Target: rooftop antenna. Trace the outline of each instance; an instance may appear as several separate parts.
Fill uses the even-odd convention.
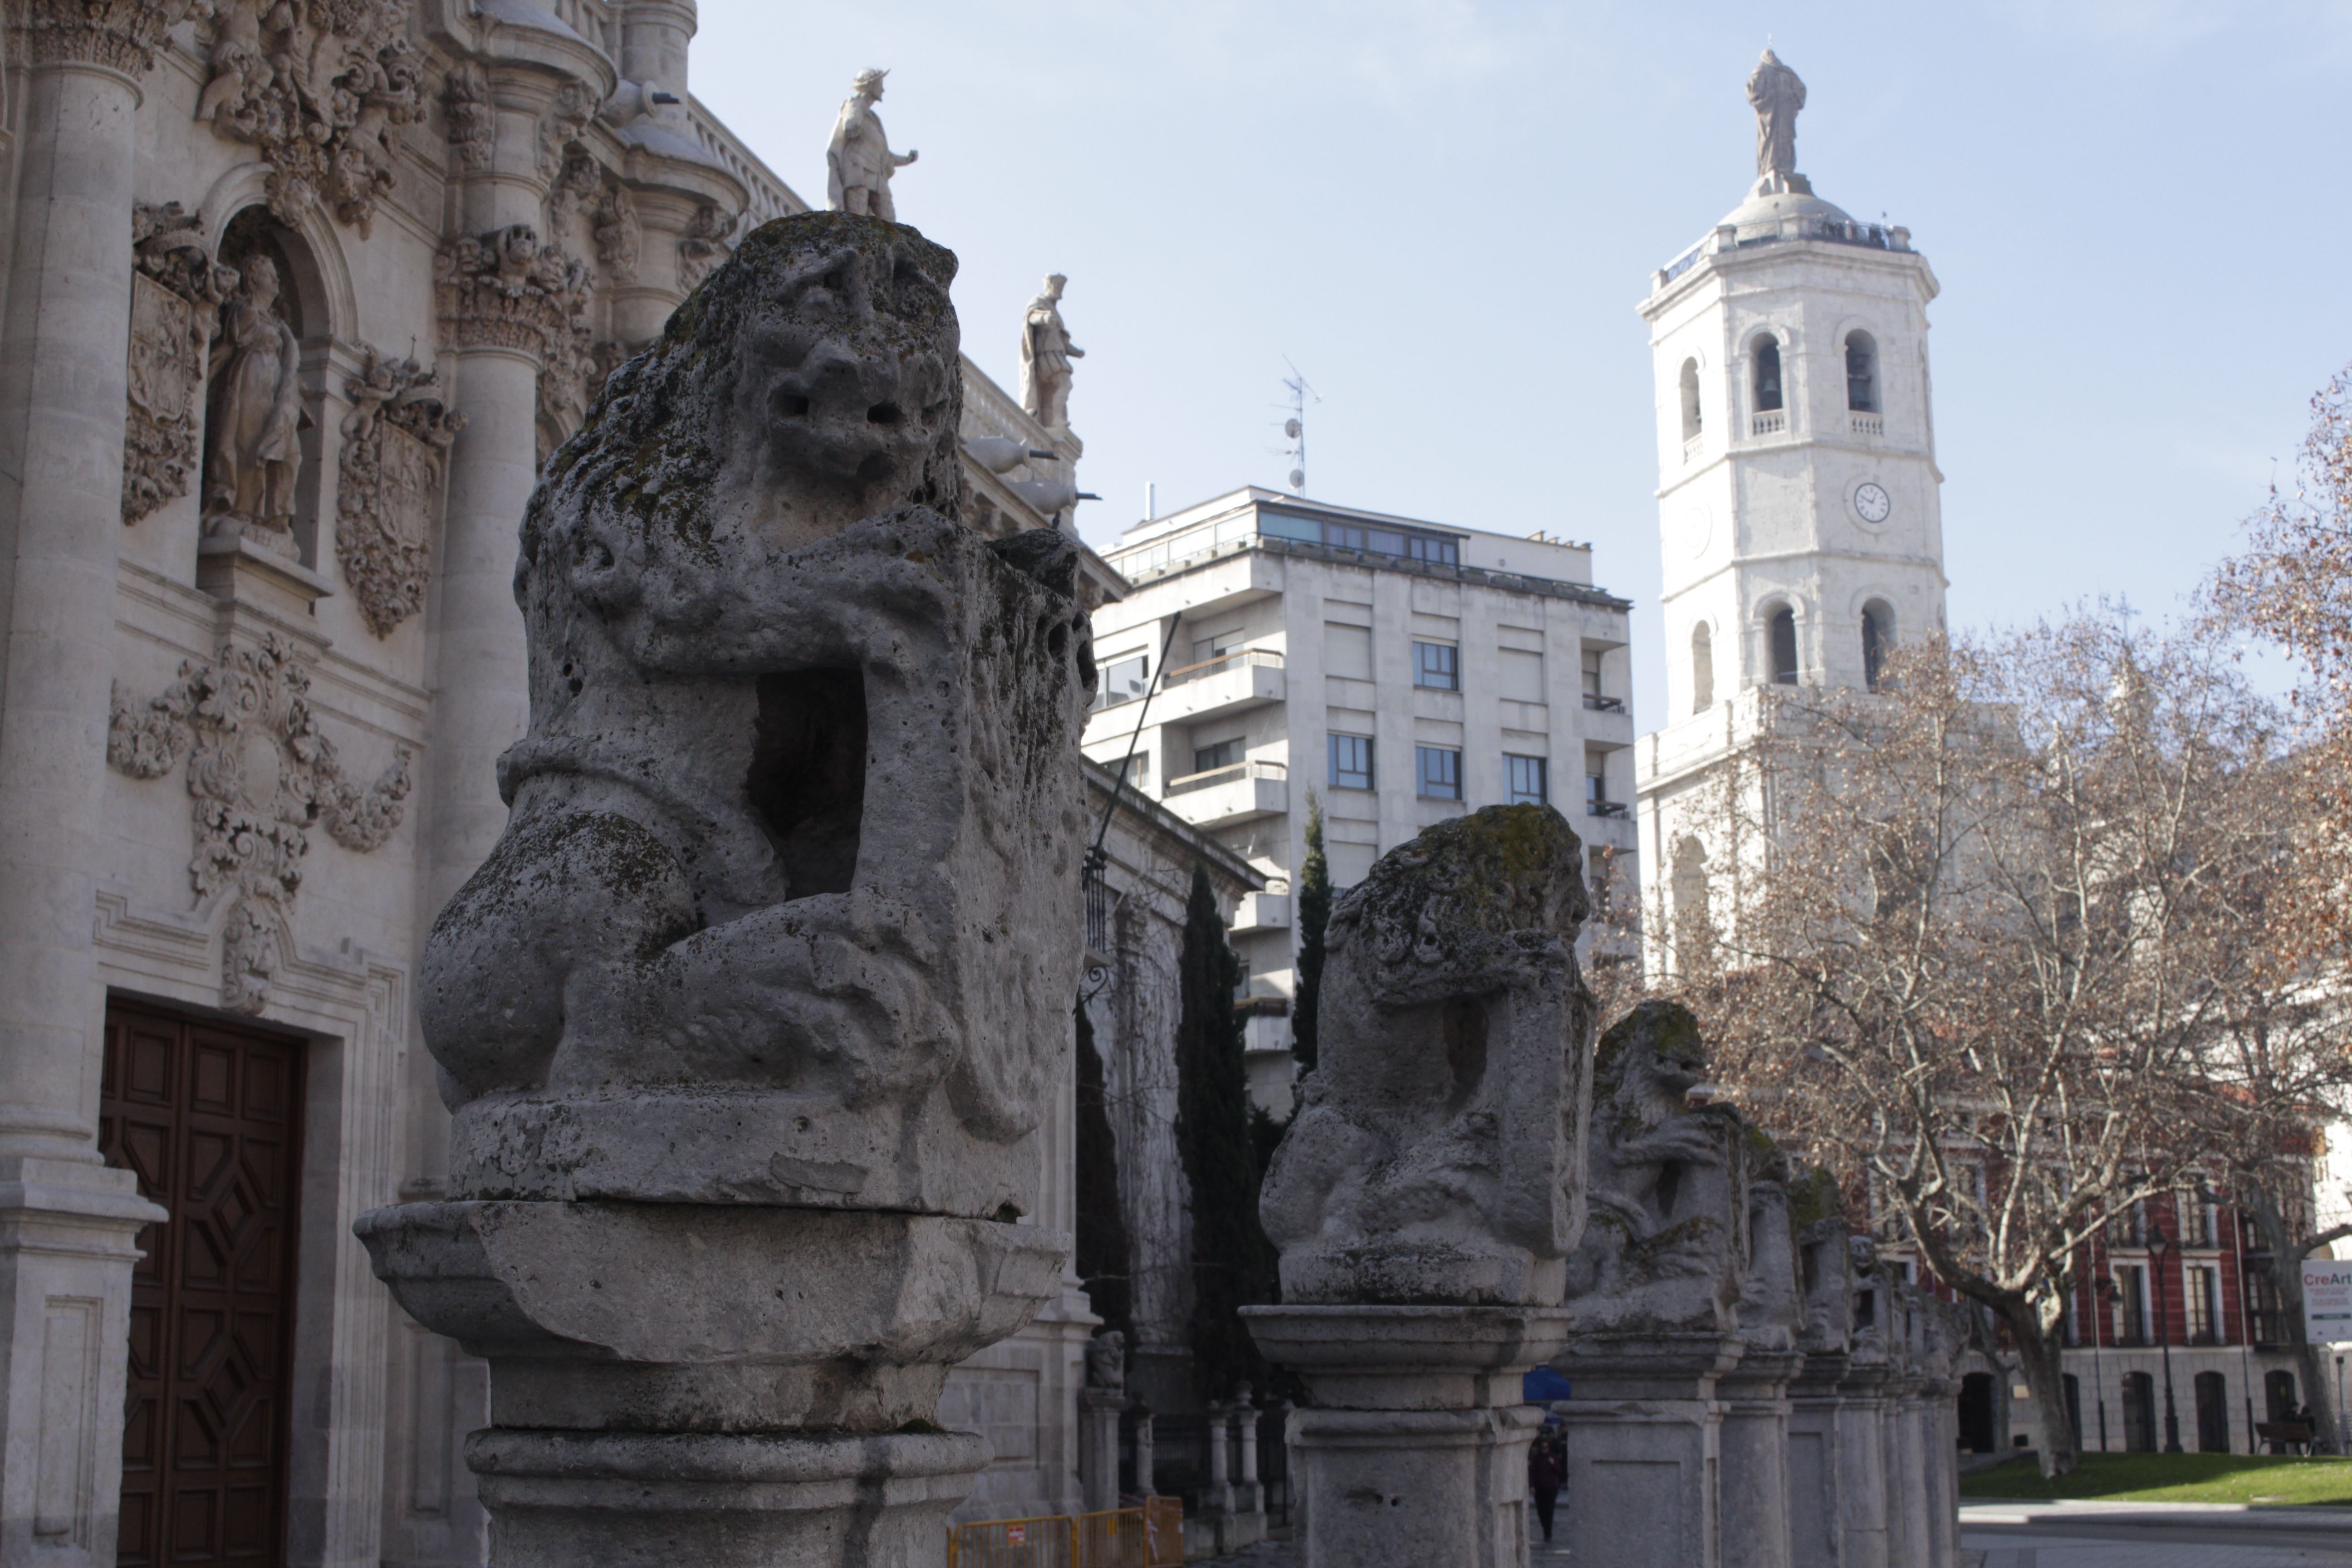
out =
[[[1292,466],[1287,476],[1288,487],[1294,494],[1303,494],[1306,483],[1306,447],[1304,417],[1307,400],[1311,397],[1318,405],[1322,400],[1286,356],[1285,362],[1293,374],[1282,383],[1291,395],[1288,405],[1292,416],[1284,422],[1283,429],[1291,445],[1285,448],[1283,455],[1291,460]]]

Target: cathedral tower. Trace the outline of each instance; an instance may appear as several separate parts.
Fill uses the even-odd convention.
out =
[[[1640,313],[1650,327],[1655,380],[1667,714],[1637,749],[1636,782],[1645,902],[1654,910],[1696,895],[1706,836],[1676,826],[1674,804],[1736,745],[1757,688],[1773,684],[1874,686],[1884,653],[1896,643],[1943,630],[1945,583],[1927,342],[1927,308],[1938,284],[1905,228],[1859,222],[1816,195],[1794,163],[1794,127],[1804,85],[1768,50],[1747,86],[1758,116],[1758,177],[1746,200],[1655,275]]]

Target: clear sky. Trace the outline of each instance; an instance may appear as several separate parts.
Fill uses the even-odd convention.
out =
[[[2351,4],[2047,0],[1945,5],[1477,4],[1464,0],[1189,0],[1167,5],[1060,0],[702,0],[693,88],[806,198],[823,203],[824,140],[856,68],[891,69],[882,113],[895,147],[922,153],[894,183],[900,217],[957,250],[966,350],[1008,388],[1017,384],[1018,315],[1048,270],[1070,276],[1065,315],[1081,347],[1071,418],[1087,445],[1081,531],[1099,545],[1136,521],[1150,480],[1166,510],[1246,483],[1281,485],[1286,357],[1310,379],[1308,492],[1318,499],[1506,532],[1546,529],[1594,542],[1597,580],[1634,600],[1637,729],[1663,716],[1651,371],[1637,302],[1653,270],[1706,233],[1752,179],[1753,121],[1742,86],[1766,37],[1809,84],[1798,161],[1820,194],[1861,218],[1906,224],[1941,280],[1931,340],[1952,626],[1994,626],[2105,594],[2158,615],[2178,605],[2294,459],[2312,392],[2352,358]]]

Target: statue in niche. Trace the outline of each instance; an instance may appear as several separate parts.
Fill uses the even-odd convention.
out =
[[[1067,428],[1067,401],[1073,375],[1072,360],[1084,356],[1084,352],[1072,342],[1058,306],[1067,279],[1059,273],[1047,276],[1043,290],[1027,307],[1022,345],[1022,401],[1027,411],[1047,428]]]
[[[1126,1381],[1126,1344],[1124,1332],[1117,1330],[1108,1330],[1097,1332],[1090,1339],[1086,1354],[1087,1386],[1114,1392],[1124,1392]]]
[[[991,542],[961,522],[959,333],[949,294],[955,257],[906,227],[827,212],[781,218],[752,233],[648,351],[622,364],[545,471],[522,523],[517,584],[530,640],[530,729],[498,764],[511,815],[496,851],[439,915],[421,963],[419,1014],[453,1117],[452,1189],[469,1197],[730,1204],[896,1211],[1008,1220],[1035,1208],[1036,1160],[1024,1138],[1038,1124],[1077,979],[1076,944],[1027,940],[1074,907],[1085,826],[1075,747],[1095,682],[1087,616],[1074,596],[1076,547],[1050,529]]]
[[[884,129],[873,107],[882,100],[887,69],[862,70],[854,80],[852,96],[842,106],[828,148],[828,205],[834,210],[896,221],[889,183],[896,170],[918,161],[915,149],[900,155],[890,152]]]
[[[1767,47],[1747,84],[1747,95],[1758,116],[1757,194],[1811,193],[1810,183],[1796,172],[1794,142],[1797,116],[1806,101],[1806,90],[1801,79]]]
[[[277,263],[265,253],[248,254],[238,268],[238,289],[224,302],[211,360],[212,392],[205,492],[205,527],[207,537],[247,537],[261,547],[290,559],[299,557],[292,531],[296,485],[301,459],[299,431],[302,419],[299,339],[279,306],[280,279]]]

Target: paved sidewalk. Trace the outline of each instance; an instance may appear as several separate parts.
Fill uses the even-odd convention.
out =
[[[2007,1503],[1987,1501],[1965,1504],[1961,1510],[1962,1544],[1984,1553],[1982,1568],[2352,1568],[2352,1510],[2205,1505],[2095,1502]]]

